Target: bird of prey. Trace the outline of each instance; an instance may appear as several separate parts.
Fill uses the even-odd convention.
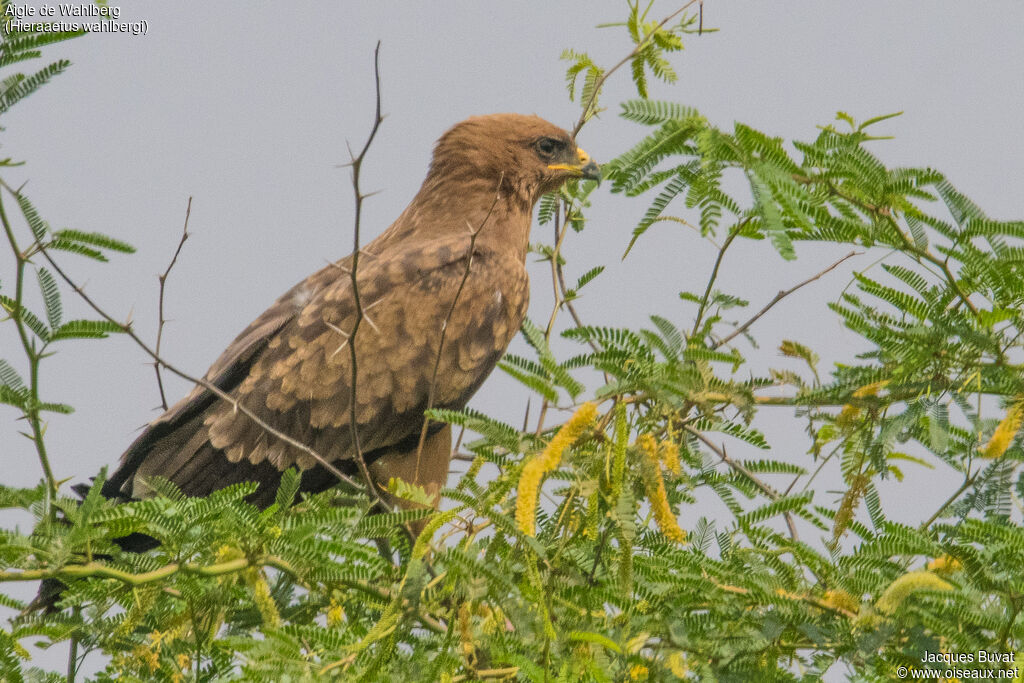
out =
[[[529,292],[525,264],[533,205],[542,195],[556,190],[569,178],[599,179],[599,168],[562,129],[536,116],[498,114],[471,118],[452,127],[438,140],[426,179],[410,204],[391,226],[359,252],[356,288],[364,315],[354,338],[350,335],[358,316],[349,255],[313,274],[285,293],[227,347],[205,378],[278,431],[309,447],[345,474],[357,473],[352,424],[356,423],[359,449],[380,494],[392,476],[423,487],[435,503],[447,478],[451,446],[450,428],[433,423],[420,446],[425,408],[462,409],[504,353],[526,314]],[[248,416],[200,385],[146,428],[125,453],[102,491],[110,498],[132,499],[149,496],[148,478],[158,476],[172,481],[187,495],[202,496],[235,482],[256,481],[261,485],[250,500],[263,508],[272,502],[283,471],[295,465],[301,472],[301,491],[321,491],[336,483],[336,477],[310,454],[270,434]],[[355,402],[352,406],[352,344],[357,366]]]

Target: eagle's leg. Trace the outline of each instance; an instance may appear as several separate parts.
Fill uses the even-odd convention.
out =
[[[441,491],[447,482],[451,451],[451,425],[446,425],[441,429],[427,436],[420,453],[417,445],[410,450],[389,453],[371,463],[369,468],[374,481],[385,500],[392,505],[396,504],[403,509],[412,509],[426,506],[393,496],[386,491],[390,478],[398,478],[423,488],[435,507],[439,504]],[[429,519],[422,519],[409,523],[413,534],[418,536]]]

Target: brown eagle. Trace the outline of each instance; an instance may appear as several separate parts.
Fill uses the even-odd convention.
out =
[[[348,256],[318,271],[285,293],[232,342],[206,374],[206,379],[277,430],[308,446],[344,473],[356,473],[352,410],[358,430],[359,448],[379,491],[395,476],[425,488],[436,503],[447,477],[451,447],[450,428],[433,423],[421,450],[419,445],[426,407],[461,409],[490,373],[519,328],[527,309],[529,290],[525,265],[533,206],[542,194],[554,191],[568,178],[599,179],[599,167],[577,146],[569,133],[536,116],[500,114],[471,118],[454,126],[438,140],[427,176],[417,195],[390,228],[363,248],[357,265],[357,289],[364,315],[354,339],[349,336],[358,317]],[[296,465],[302,473],[302,491],[323,491],[337,479],[310,454],[273,436],[242,412],[201,385],[150,424],[128,449],[102,491],[110,498],[139,498],[148,495],[147,477],[159,476],[174,482],[186,495],[203,496],[232,483],[254,480],[261,485],[251,500],[262,507],[271,504],[283,470]],[[352,407],[352,348],[354,344],[357,367],[356,398]]]

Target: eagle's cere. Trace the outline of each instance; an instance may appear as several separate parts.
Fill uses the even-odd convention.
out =
[[[544,475],[556,469],[561,461],[564,451],[584,433],[596,420],[597,414],[596,404],[588,402],[582,405],[567,422],[563,425],[541,453],[526,463],[520,475],[517,487],[516,520],[520,530],[529,535],[535,535],[536,511],[540,485]]]
[[[425,408],[461,409],[480,386],[517,332],[526,313],[529,295],[525,266],[533,206],[543,194],[557,190],[568,178],[599,178],[598,168],[567,132],[536,116],[500,114],[471,118],[454,126],[438,140],[427,176],[415,198],[388,229],[363,248],[357,271],[357,289],[366,318],[355,336],[349,336],[358,318],[348,256],[318,271],[285,293],[232,342],[208,372],[205,378],[272,427],[312,449],[345,474],[356,474],[352,417],[358,430],[360,450],[378,487],[395,477],[424,488],[435,502],[447,478],[451,447],[449,427],[433,423],[420,447]],[[310,454],[268,433],[245,414],[200,386],[147,427],[122,457],[120,466],[103,487],[107,497],[136,498],[151,495],[145,480],[156,475],[170,480],[188,495],[203,496],[232,483],[252,480],[261,484],[250,500],[262,507],[271,504],[283,470],[296,465],[301,471],[301,491],[320,491],[334,484],[336,478]],[[354,406],[352,402],[352,348],[353,344],[358,369]]]

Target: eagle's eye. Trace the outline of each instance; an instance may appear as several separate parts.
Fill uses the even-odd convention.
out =
[[[554,156],[560,145],[557,140],[545,137],[537,141],[536,146],[539,154],[546,159],[549,159]]]

